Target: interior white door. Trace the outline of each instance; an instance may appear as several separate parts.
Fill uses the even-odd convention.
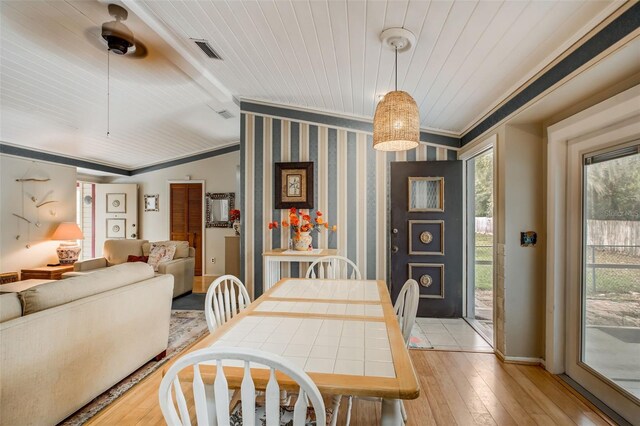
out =
[[[95,209],[95,247],[96,257],[101,257],[105,239],[138,239],[138,184],[96,184]]]

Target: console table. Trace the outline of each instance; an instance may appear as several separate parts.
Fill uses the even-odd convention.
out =
[[[274,249],[263,253],[263,292],[265,292],[281,279],[281,264],[287,262],[296,262],[304,264],[308,267],[308,264],[313,262],[317,259],[323,257],[337,255],[337,249],[317,249],[309,251],[298,251],[287,249]],[[306,272],[306,268],[301,268],[300,271],[303,277]]]
[[[25,269],[21,269],[21,280],[36,279],[53,280],[57,280],[61,279],[62,274],[67,272],[71,272],[75,269],[73,265],[61,265],[59,266],[48,266],[35,268]]]

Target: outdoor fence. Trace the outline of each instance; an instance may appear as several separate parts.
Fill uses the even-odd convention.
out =
[[[623,293],[640,292],[640,256],[634,255],[640,251],[640,245],[587,245],[585,256],[585,274],[584,278],[588,294],[605,293]]]

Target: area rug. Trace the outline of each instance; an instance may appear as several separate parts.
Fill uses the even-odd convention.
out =
[[[171,314],[168,346],[166,357],[159,361],[150,361],[130,375],[96,398],[91,402],[61,423],[63,425],[81,425],[85,423],[132,387],[170,360],[191,344],[208,332],[204,311],[188,310],[174,310]]]
[[[409,349],[433,349],[433,347],[428,340],[421,329],[418,324],[415,324],[412,330],[409,342]]]

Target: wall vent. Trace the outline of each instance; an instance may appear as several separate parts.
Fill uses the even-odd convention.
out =
[[[219,115],[225,119],[228,119],[234,117],[232,113],[225,109],[226,110],[216,111]]]
[[[222,60],[221,56],[211,47],[207,41],[203,40],[193,40],[196,44],[208,57],[213,59]]]

